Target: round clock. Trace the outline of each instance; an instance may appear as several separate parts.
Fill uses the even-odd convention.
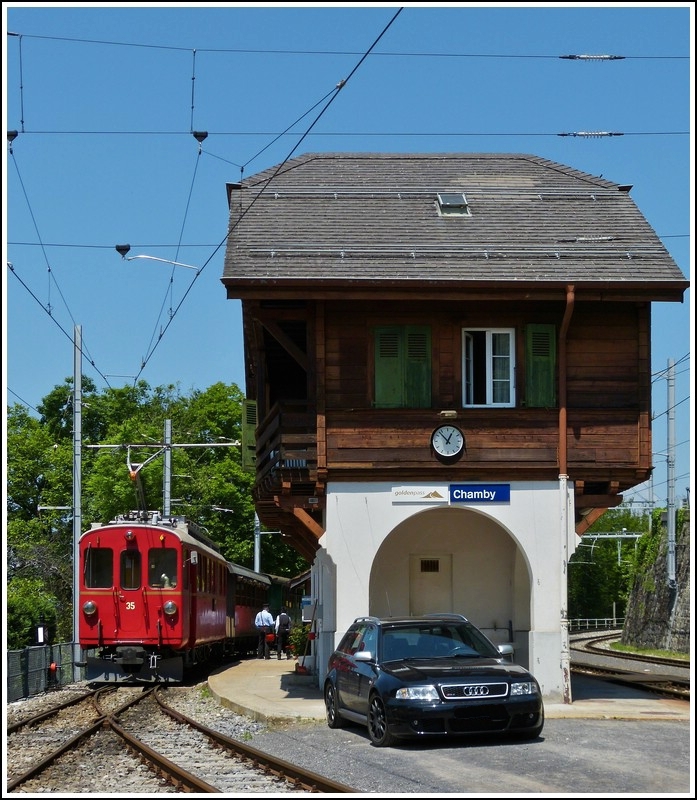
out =
[[[431,441],[434,451],[440,456],[450,458],[457,456],[463,451],[464,445],[464,436],[461,430],[452,424],[445,424],[436,428],[431,437]]]

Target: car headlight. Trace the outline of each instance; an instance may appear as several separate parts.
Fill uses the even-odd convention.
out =
[[[176,614],[177,610],[177,606],[175,602],[170,600],[165,603],[163,607],[164,613],[170,616]]]
[[[510,692],[511,696],[516,696],[533,695],[537,694],[537,687],[535,683],[531,682],[521,682],[519,683],[512,683],[510,687]]]
[[[399,700],[408,700],[435,701],[439,700],[439,696],[435,686],[431,685],[404,687],[397,690],[394,697]]]
[[[90,616],[96,613],[97,609],[97,605],[94,601],[88,600],[83,605],[83,611],[86,615]]]

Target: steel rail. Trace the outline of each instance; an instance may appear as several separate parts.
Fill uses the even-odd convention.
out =
[[[129,749],[135,752],[158,774],[164,777],[176,787],[180,788],[184,787],[186,791],[202,793],[219,793],[220,790],[179,766],[145,744],[122,728],[111,716],[108,720],[104,720],[104,724],[122,738]]]
[[[304,769],[282,759],[271,756],[251,746],[213,730],[168,706],[161,696],[162,689],[158,688],[155,693],[155,698],[164,712],[174,719],[184,724],[189,725],[200,731],[226,750],[231,751],[235,754],[258,765],[266,771],[279,777],[304,787],[310,792],[327,793],[357,793],[355,789],[344,784],[334,781],[316,773]]]
[[[102,717],[87,728],[79,732],[60,746],[46,757],[39,761],[23,774],[15,778],[7,783],[7,791],[10,792],[23,783],[39,774],[54,762],[61,756],[75,747],[81,741],[94,733],[102,727],[106,721],[106,717]]]
[[[91,690],[84,694],[59,704],[52,708],[14,723],[7,726],[6,731],[7,734],[13,733],[23,727],[35,724],[51,717],[58,713],[62,710],[81,702],[94,696],[97,691]]]

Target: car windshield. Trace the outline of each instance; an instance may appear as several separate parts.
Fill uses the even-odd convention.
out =
[[[458,658],[500,658],[501,654],[479,630],[470,623],[444,622],[433,621],[401,627],[384,628],[382,640],[382,661],[409,659]]]

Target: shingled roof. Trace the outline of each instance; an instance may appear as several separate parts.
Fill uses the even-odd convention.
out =
[[[584,289],[651,300],[680,301],[689,283],[629,195],[630,188],[533,155],[464,153],[422,154],[386,153],[309,153],[228,186],[230,229],[222,281],[230,298],[282,296],[285,290],[304,288],[306,298],[328,289],[440,289],[467,291],[484,287],[493,290],[530,287],[556,289],[571,283]]]

